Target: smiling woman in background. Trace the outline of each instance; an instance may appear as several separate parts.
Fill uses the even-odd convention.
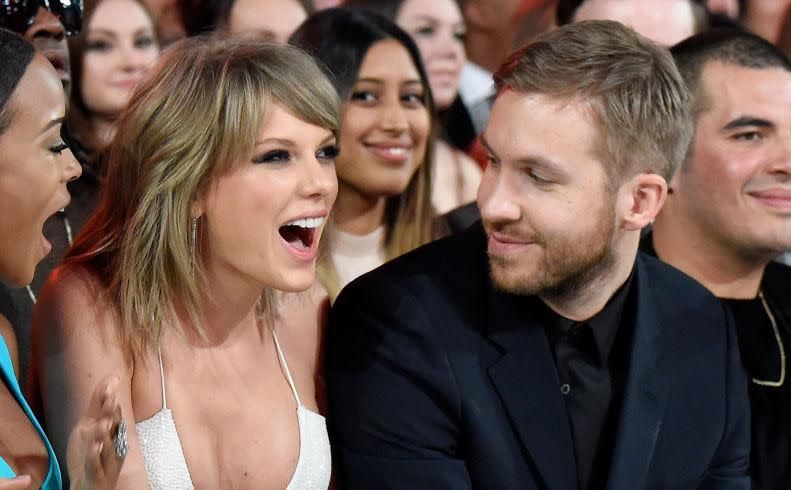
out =
[[[464,204],[474,201],[482,174],[479,166],[463,152],[449,144],[446,138],[450,126],[457,123],[458,116],[457,107],[463,107],[458,98],[461,72],[466,60],[464,41],[466,33],[465,22],[456,0],[347,0],[346,6],[367,10],[385,16],[410,34],[418,47],[427,72],[432,94],[439,116],[445,127],[440,128],[442,138],[437,139],[435,147],[435,164],[432,182],[432,202],[438,214],[444,214]]]
[[[431,133],[433,106],[428,80],[417,49],[408,34],[383,17],[362,11],[341,8],[321,11],[307,20],[292,37],[291,42],[310,53],[326,67],[345,106],[339,141],[341,151],[337,160],[339,194],[333,213],[333,228],[330,234],[329,254],[319,265],[319,278],[333,300],[347,283],[389,260],[428,242],[433,238],[434,211],[431,203],[432,143]]]
[[[76,155],[81,162],[87,165],[89,170],[101,172],[99,159],[115,134],[114,123],[118,115],[126,105],[135,86],[159,54],[159,48],[154,19],[143,0],[86,0],[83,33],[68,40],[72,66],[73,85],[68,116],[68,125],[73,134]]]

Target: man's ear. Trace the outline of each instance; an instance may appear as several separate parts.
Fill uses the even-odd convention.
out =
[[[664,178],[656,174],[640,173],[623,183],[618,191],[617,200],[617,208],[623,228],[627,230],[640,230],[652,222],[661,209],[666,199],[668,191],[668,185]]]

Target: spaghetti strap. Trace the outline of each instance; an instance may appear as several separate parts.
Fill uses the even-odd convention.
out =
[[[163,365],[161,353],[161,349],[162,348],[158,347],[158,352],[160,372],[161,379],[162,399],[162,409],[165,410],[167,409],[166,391],[165,386],[165,382]]]
[[[279,342],[275,333],[274,328],[270,327],[271,334],[274,340],[279,359],[285,373],[288,382],[291,388],[295,398],[298,406],[302,407],[302,404],[295,386],[293,379],[282,351]]]

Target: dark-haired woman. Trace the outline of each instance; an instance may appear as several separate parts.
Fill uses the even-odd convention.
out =
[[[16,34],[0,29],[0,57],[3,61],[3,69],[0,73],[0,279],[18,286],[29,284],[36,266],[49,252],[51,247],[42,234],[43,222],[69,202],[66,183],[80,176],[80,167],[60,137],[60,130],[65,110],[65,101],[61,83],[53,67],[32,45]],[[51,446],[22,393],[17,378],[18,367],[15,336],[8,322],[0,315],[0,376],[3,382],[0,388],[0,489],[42,488],[48,490],[59,490],[62,486],[60,467]],[[94,388],[91,402],[71,434],[67,460],[74,488],[112,489],[126,453],[124,427],[118,427],[121,415],[116,395],[117,379],[110,376]]]
[[[319,278],[333,299],[348,282],[393,258],[428,242],[434,237],[433,225],[435,214],[431,201],[431,182],[433,162],[432,114],[434,109],[428,79],[417,48],[408,34],[386,18],[364,11],[341,8],[322,11],[309,18],[292,37],[291,42],[310,53],[330,71],[332,80],[345,105],[340,132],[340,153],[336,161],[339,184],[339,194],[333,211],[334,227],[330,234],[329,253],[319,265]]]

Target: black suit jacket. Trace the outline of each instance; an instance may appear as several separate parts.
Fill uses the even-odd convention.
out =
[[[327,372],[330,406],[330,421],[335,467],[344,489],[535,489],[572,490],[578,487],[571,431],[553,358],[544,330],[534,323],[524,299],[494,289],[488,275],[485,237],[480,224],[458,235],[428,245],[356,280],[342,292],[331,312],[328,333]],[[747,474],[749,443],[749,413],[745,375],[740,364],[733,326],[719,301],[692,279],[652,258],[639,255],[634,273],[637,292],[634,340],[608,486],[612,490],[667,489],[749,489]]]

